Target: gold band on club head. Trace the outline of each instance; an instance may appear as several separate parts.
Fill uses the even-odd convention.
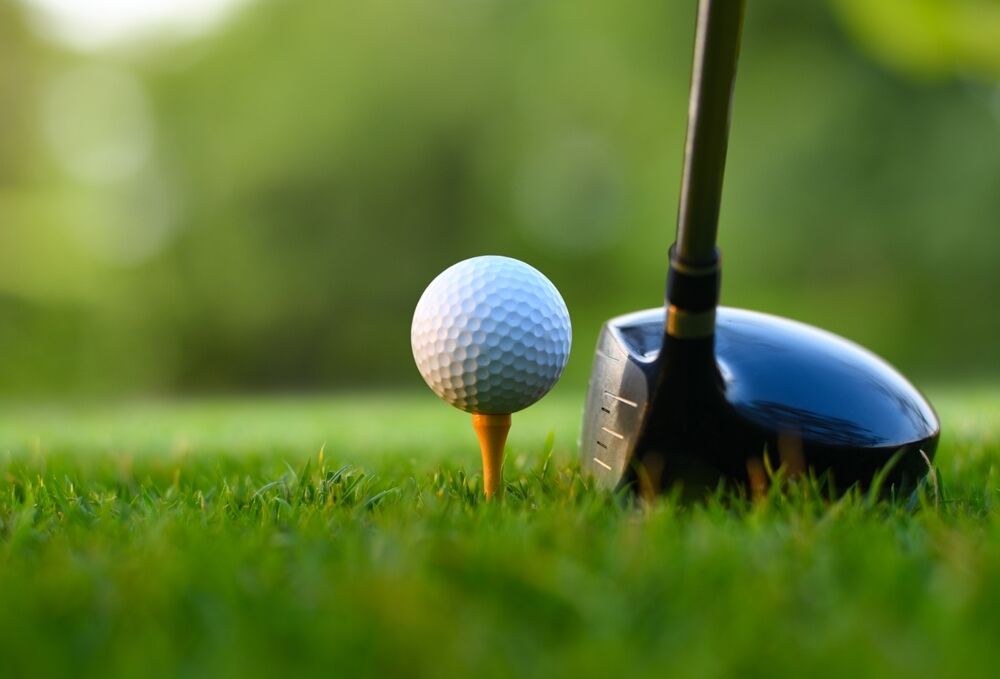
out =
[[[716,313],[715,309],[698,312],[689,312],[681,309],[674,305],[668,307],[666,329],[669,336],[680,339],[695,339],[713,336],[715,329]]]

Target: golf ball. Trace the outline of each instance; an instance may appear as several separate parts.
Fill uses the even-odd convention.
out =
[[[549,391],[564,371],[571,345],[571,326],[567,307],[555,286],[540,272],[521,261],[501,256],[481,256],[462,261],[447,269],[431,282],[417,304],[411,327],[411,346],[418,369],[429,387],[443,400],[467,412],[490,414],[512,413],[530,406]]]

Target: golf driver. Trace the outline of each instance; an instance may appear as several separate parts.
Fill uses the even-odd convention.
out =
[[[790,474],[810,472],[827,479],[838,492],[856,484],[865,489],[881,471],[882,488],[908,489],[928,471],[941,431],[936,413],[922,395],[889,364],[857,345],[819,329],[769,315],[719,306],[720,264],[716,241],[731,104],[744,12],[744,0],[701,0],[698,10],[688,127],[676,240],[670,251],[665,308],[648,309],[611,319],[602,327],[590,380],[581,438],[582,463],[603,487],[632,487],[647,496],[681,484],[687,494],[731,482],[757,490],[768,485],[767,469],[784,466]]]

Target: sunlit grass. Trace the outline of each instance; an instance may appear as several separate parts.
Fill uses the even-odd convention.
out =
[[[917,496],[888,503],[856,492],[836,501],[804,483],[758,501],[726,494],[689,506],[667,499],[646,506],[596,490],[572,458],[579,403],[556,396],[516,419],[506,467],[506,494],[501,504],[482,503],[473,437],[468,420],[427,395],[150,404],[80,409],[5,408],[0,424],[0,658],[9,676],[82,674],[139,675],[368,674],[386,676],[598,676],[829,675],[990,676],[1000,657],[1000,528],[996,471],[999,396],[941,391],[936,397],[947,432],[937,459],[940,484],[925,484]]]

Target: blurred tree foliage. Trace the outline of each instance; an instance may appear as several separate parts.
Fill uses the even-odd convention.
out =
[[[835,0],[834,5],[848,28],[871,53],[894,67],[913,75],[927,77],[969,76],[996,80],[1000,75],[1000,3],[995,0],[882,0],[875,2],[860,0]]]
[[[17,5],[0,5],[0,305],[0,392],[21,393],[62,391],[293,388],[419,383],[407,346],[410,314],[423,287],[446,265],[469,256],[493,252],[524,258],[547,273],[567,298],[577,332],[568,381],[584,380],[598,326],[607,316],[660,303],[666,246],[672,238],[681,160],[695,3],[415,0],[363,3],[301,1],[251,3],[212,35],[179,43],[156,41],[86,55],[62,51],[35,38]],[[921,1],[804,3],[750,3],[738,88],[720,241],[726,258],[724,301],[814,322],[862,342],[906,369],[929,376],[997,376],[1000,315],[989,312],[1000,290],[995,259],[1000,240],[1000,30],[995,3]]]

